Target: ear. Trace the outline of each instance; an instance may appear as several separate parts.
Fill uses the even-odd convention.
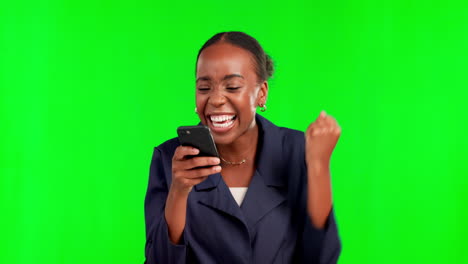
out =
[[[267,81],[263,81],[263,82],[260,86],[258,93],[257,105],[265,105],[267,101],[268,91],[268,83]]]

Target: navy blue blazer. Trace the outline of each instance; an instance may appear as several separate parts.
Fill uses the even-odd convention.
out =
[[[145,250],[146,264],[185,263],[237,263],[337,263],[341,248],[333,212],[328,217],[325,228],[321,230],[314,228],[307,212],[307,170],[305,160],[305,141],[303,132],[277,126],[258,114],[256,118],[259,128],[259,144],[257,152],[257,167],[243,202],[239,208],[220,173],[210,175],[207,179],[193,188],[188,197],[186,224],[180,244],[174,244],[170,241],[164,214],[165,203],[171,182],[171,165],[174,152],[179,143],[177,138],[169,140],[154,149],[150,170],[149,182],[145,200],[146,242]]]

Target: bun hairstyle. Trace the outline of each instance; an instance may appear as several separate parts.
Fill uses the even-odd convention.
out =
[[[273,63],[269,55],[266,54],[261,46],[257,40],[249,35],[245,33],[236,31],[231,31],[229,32],[225,32],[217,33],[206,42],[201,48],[198,53],[197,58],[197,62],[200,55],[203,50],[212,45],[221,42],[228,43],[239,47],[244,49],[248,51],[252,54],[255,61],[255,69],[258,79],[260,83],[267,80],[272,76],[274,71],[273,67]]]

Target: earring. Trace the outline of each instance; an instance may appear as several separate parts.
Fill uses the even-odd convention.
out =
[[[260,105],[260,110],[261,112],[265,112],[267,109],[267,108],[266,104],[260,104],[259,107]]]
[[[195,113],[198,114],[197,109],[197,107],[195,107]]]

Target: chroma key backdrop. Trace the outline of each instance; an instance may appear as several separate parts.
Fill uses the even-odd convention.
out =
[[[270,82],[268,109],[263,115],[278,125],[303,130],[324,110],[337,119],[343,131],[332,160],[334,205],[343,248],[339,263],[467,263],[468,183],[467,125],[468,121],[468,4],[465,0],[311,1],[139,1],[63,0],[37,1],[19,0],[0,2],[0,263],[11,264],[42,263],[46,264],[143,263],[145,240],[143,204],[153,147],[175,136],[177,126],[196,124],[195,105],[195,61],[198,50],[208,38],[220,31],[243,31],[257,38],[274,60],[276,71]]]

